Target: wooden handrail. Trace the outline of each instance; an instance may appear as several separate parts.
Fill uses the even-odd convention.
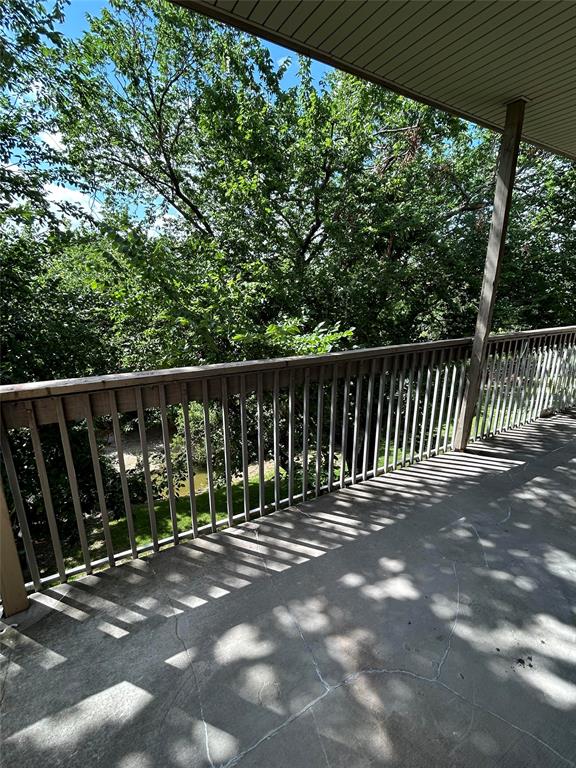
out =
[[[326,366],[341,362],[347,362],[442,349],[457,347],[469,348],[472,342],[472,337],[461,338],[350,350],[319,355],[312,355],[223,363],[138,372],[120,373],[98,376],[35,382],[19,383],[0,386],[0,401],[5,403],[15,401],[121,389],[126,387],[143,386],[172,382],[191,381],[221,376],[265,372],[283,369]],[[493,335],[489,338],[491,342],[500,342],[514,339],[556,335],[576,331],[576,325],[565,327],[533,330]]]
[[[5,402],[101,391],[102,390],[114,390],[126,387],[155,385],[174,381],[191,381],[227,375],[237,375],[253,373],[262,373],[279,369],[284,369],[322,366],[337,363],[377,358],[450,347],[468,347],[471,343],[471,337],[382,347],[349,350],[319,355],[293,356],[289,357],[224,363],[137,372],[121,373],[98,376],[5,385],[0,386],[0,401]]]

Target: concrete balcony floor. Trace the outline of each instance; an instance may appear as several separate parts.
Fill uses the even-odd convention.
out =
[[[576,416],[561,414],[473,446],[467,453],[441,456],[268,517],[36,595],[31,610],[9,620],[0,637],[3,655],[2,765],[23,768],[102,766],[120,768],[247,768],[471,767],[542,768],[576,765]]]

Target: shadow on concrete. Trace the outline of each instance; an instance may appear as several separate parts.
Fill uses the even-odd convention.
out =
[[[12,618],[0,637],[3,655],[1,728],[3,765],[40,768],[47,766],[115,766],[119,768],[242,767],[474,766],[576,766],[576,418],[563,414],[474,445],[464,454],[447,454],[270,516],[36,595],[30,612]]]

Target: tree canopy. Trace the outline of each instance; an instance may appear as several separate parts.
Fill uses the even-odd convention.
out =
[[[315,79],[309,60],[299,57],[275,62],[263,42],[161,0],[112,0],[78,39],[67,39],[58,29],[66,5],[8,0],[0,61],[2,160],[3,382],[311,352],[469,334],[473,328],[490,216],[497,137],[492,133],[336,70]],[[495,322],[500,330],[573,323],[576,300],[576,164],[524,145]],[[68,203],[53,199],[57,183],[68,188]]]

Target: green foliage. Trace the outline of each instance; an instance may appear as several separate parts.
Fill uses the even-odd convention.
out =
[[[27,430],[16,430],[11,433],[12,449],[18,474],[20,488],[27,512],[27,516],[33,540],[41,544],[37,548],[40,570],[45,573],[52,573],[54,569],[50,539],[43,499],[39,484],[31,443]],[[41,440],[46,469],[49,477],[52,502],[57,513],[58,529],[61,540],[66,545],[78,543],[78,532],[58,427],[51,425],[41,428]],[[99,524],[99,507],[94,479],[93,468],[85,426],[81,423],[70,426],[69,433],[71,448],[74,459],[80,503],[83,510],[91,511],[86,520],[88,527]],[[111,459],[102,452],[99,456],[107,508],[111,520],[125,516],[119,473]],[[142,470],[138,467],[127,472],[129,487],[132,500],[138,502],[146,498]]]
[[[112,334],[112,324],[107,315],[106,304],[87,282],[82,282],[67,256],[75,254],[78,247],[75,243],[77,236],[70,232],[53,232],[30,226],[10,226],[6,223],[2,231],[0,257],[0,269],[2,277],[2,290],[0,294],[0,311],[3,329],[0,339],[0,369],[3,382],[42,380],[100,373],[117,368],[117,357],[109,341]]]

